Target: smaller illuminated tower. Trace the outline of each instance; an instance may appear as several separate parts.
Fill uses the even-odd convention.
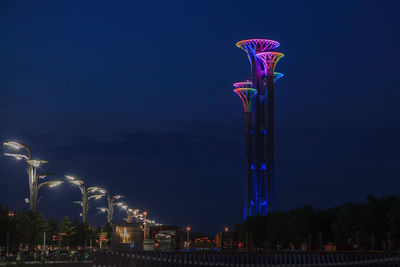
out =
[[[253,88],[245,87],[246,86],[251,86],[251,82],[243,82],[239,83],[235,83],[234,86],[241,86],[233,91],[241,98],[244,107],[245,129],[245,134],[246,156],[246,164],[245,187],[245,197],[244,214],[253,213],[249,210],[251,198],[257,197],[252,195],[253,191],[250,189],[256,186],[255,182],[253,178],[253,174],[254,166],[252,165],[254,152],[252,148],[253,144],[252,136],[254,132],[254,128],[252,122],[252,112],[256,98],[257,90]]]

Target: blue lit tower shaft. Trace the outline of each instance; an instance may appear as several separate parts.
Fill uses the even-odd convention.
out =
[[[252,198],[252,192],[251,188],[254,188],[253,174],[252,173],[253,171],[251,165],[253,161],[253,157],[251,147],[252,149],[252,132],[254,132],[252,125],[252,113],[250,112],[244,112],[245,128],[245,134],[246,156],[246,169],[245,186],[246,190],[245,195],[245,207],[244,214],[249,214],[249,210],[250,202]]]
[[[269,112],[267,107],[268,97],[265,86],[265,70],[262,61],[256,56],[256,50],[248,49],[248,54],[251,65],[251,73],[253,88],[257,89],[257,96],[255,101],[254,114],[251,116],[253,120],[254,130],[252,138],[252,142],[250,142],[248,150],[254,155],[251,160],[253,169],[252,174],[252,183],[247,185],[252,187],[246,190],[250,191],[249,195],[252,199],[250,201],[249,212],[246,216],[265,215],[269,212],[269,205],[272,201],[269,200],[269,193],[270,189],[267,188],[268,184],[273,184],[267,180],[272,179],[272,176],[268,177],[266,173],[271,173],[271,171],[267,172],[267,166],[272,164],[267,164],[267,161],[270,148],[268,147],[267,134],[272,129],[267,129],[267,117]]]
[[[267,97],[266,102],[266,106],[264,109],[264,120],[263,124],[265,128],[264,141],[264,160],[266,165],[265,172],[265,178],[266,184],[264,187],[266,192],[263,193],[267,195],[267,207],[264,215],[269,212],[272,208],[273,192],[272,192],[274,177],[274,80],[273,76],[266,75],[266,82],[267,86],[266,91]]]
[[[246,188],[245,195],[244,212],[245,216],[248,214],[253,214],[253,210],[248,209],[254,206],[254,200],[256,196],[255,192],[257,191],[257,183],[254,179],[255,175],[253,174],[254,170],[253,161],[254,163],[254,153],[253,146],[254,140],[253,136],[254,130],[253,119],[252,115],[254,114],[253,110],[255,101],[257,96],[257,90],[248,86],[251,86],[251,82],[243,82],[233,85],[238,88],[234,90],[239,96],[242,100],[244,107],[245,134],[246,154],[246,165],[245,188]]]

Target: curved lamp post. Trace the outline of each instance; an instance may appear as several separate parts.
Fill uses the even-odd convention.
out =
[[[75,176],[69,175],[65,175],[65,178],[72,184],[76,185],[80,189],[82,197],[82,201],[74,201],[74,203],[81,205],[82,209],[82,222],[86,224],[87,222],[87,216],[89,208],[90,208],[89,203],[90,200],[93,199],[97,200],[104,196],[104,194],[97,194],[89,196],[90,193],[94,192],[96,187],[92,187],[86,188],[85,185],[84,181],[79,178]]]
[[[27,168],[26,170],[28,174],[29,188],[30,193],[29,202],[29,209],[32,211],[36,210],[36,208],[40,200],[38,197],[38,193],[39,189],[45,186],[52,188],[59,185],[64,182],[60,180],[55,180],[44,182],[39,183],[39,179],[41,180],[52,174],[48,173],[44,174],[39,174],[37,170],[40,166],[49,162],[45,160],[33,159],[31,150],[29,146],[18,142],[12,141],[8,141],[3,143],[3,145],[12,150],[25,150],[25,153],[5,153],[4,155],[8,156],[13,157],[18,160],[24,160],[27,164]]]
[[[121,195],[116,195],[112,196],[109,190],[99,187],[93,187],[93,192],[98,192],[102,194],[107,195],[107,201],[108,207],[100,207],[96,208],[98,209],[102,212],[106,212],[107,214],[107,220],[109,224],[112,224],[114,208],[115,205],[124,205],[119,203],[125,203],[123,202],[114,202],[117,200],[125,196]]]
[[[139,209],[135,209],[129,208],[129,206],[124,202],[120,202],[116,205],[118,206],[126,212],[126,218],[124,218],[122,219],[129,223],[133,223],[132,222],[133,217],[138,217],[135,215],[138,215],[139,211]]]
[[[139,212],[139,209],[135,209],[127,208],[126,211],[126,216],[128,216],[124,219],[129,223],[131,223],[133,218],[136,217],[136,219]]]

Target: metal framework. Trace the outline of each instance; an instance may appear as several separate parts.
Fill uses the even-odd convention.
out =
[[[251,112],[254,105],[256,93],[257,93],[257,90],[253,88],[238,88],[233,91],[241,98],[241,99],[243,103],[245,112]]]
[[[274,143],[273,116],[274,106],[274,85],[277,80],[283,77],[283,74],[274,71],[277,63],[284,55],[282,53],[271,51],[280,46],[279,42],[273,40],[263,39],[247,39],[239,42],[235,45],[246,52],[251,65],[251,79],[245,82],[238,83],[234,83],[235,91],[241,98],[243,102],[245,111],[245,132],[246,154],[246,164],[244,217],[245,221],[248,216],[265,215],[272,209],[272,192],[274,157]]]
[[[237,88],[252,88],[252,82],[248,80],[244,82],[238,82],[233,84],[234,87]]]
[[[263,63],[265,68],[265,73],[270,76],[274,75],[274,70],[276,65],[280,58],[281,58],[285,55],[284,54],[277,52],[261,52],[263,53],[258,53],[257,56]]]
[[[246,39],[248,40],[244,40],[237,42],[236,46],[244,50],[248,53],[250,49],[251,50],[255,53],[259,53],[275,49],[280,46],[280,43],[274,40],[262,39]]]

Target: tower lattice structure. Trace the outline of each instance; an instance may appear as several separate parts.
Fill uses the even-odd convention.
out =
[[[238,82],[233,85],[236,89],[234,90],[240,97],[244,105],[245,129],[246,158],[244,216],[245,221],[247,217],[259,215],[263,216],[272,210],[272,193],[274,170],[274,83],[285,75],[275,71],[275,67],[280,58],[284,57],[283,53],[272,51],[281,45],[277,41],[264,39],[251,39],[238,42],[236,46],[242,49],[246,52],[250,62],[251,68],[251,78],[243,82]]]

